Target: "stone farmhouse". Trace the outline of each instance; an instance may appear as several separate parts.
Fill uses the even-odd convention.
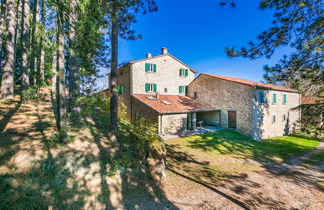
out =
[[[300,95],[297,91],[279,86],[266,84],[235,78],[205,74],[201,74],[195,78],[197,71],[170,54],[166,48],[162,48],[162,54],[154,57],[148,53],[145,59],[129,62],[117,70],[117,80],[118,90],[121,99],[126,106],[127,116],[131,122],[135,122],[138,116],[142,116],[148,121],[157,125],[159,134],[163,135],[174,134],[178,134],[184,131],[198,129],[204,126],[215,126],[225,128],[231,128],[257,139],[286,135],[292,131],[296,123],[300,118],[300,111],[291,109],[300,105]]]

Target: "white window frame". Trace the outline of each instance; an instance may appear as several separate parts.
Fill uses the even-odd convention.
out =
[[[154,92],[154,84],[152,83],[148,83],[149,86],[148,91],[149,92]]]
[[[273,115],[272,118],[272,124],[276,123],[276,115]]]
[[[147,72],[152,73],[154,72],[154,64],[150,63],[148,63],[149,68],[148,68]]]
[[[286,120],[286,114],[283,114],[282,119],[283,122],[287,121]]]
[[[186,69],[180,69],[181,73],[181,77],[186,77],[185,73],[186,71]]]

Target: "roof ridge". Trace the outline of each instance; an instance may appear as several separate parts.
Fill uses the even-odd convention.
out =
[[[212,74],[202,73],[200,74],[210,76],[212,77],[221,79],[226,80],[232,82],[240,83],[241,84],[251,86],[258,86],[262,88],[277,89],[275,90],[290,91],[297,92],[299,91],[289,88],[279,85],[271,84],[267,83],[263,83],[254,81],[241,78],[228,76],[214,75]]]

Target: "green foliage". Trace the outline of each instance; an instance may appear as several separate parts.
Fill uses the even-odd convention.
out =
[[[45,98],[44,94],[40,92],[39,92],[38,88],[34,87],[35,86],[31,86],[26,89],[22,91],[22,93],[24,100],[41,100]]]
[[[324,9],[321,0],[294,1],[274,0],[262,0],[260,4],[260,9],[270,9],[274,10],[274,18],[272,27],[260,34],[255,42],[250,41],[247,47],[242,47],[239,51],[231,47],[226,49],[227,55],[233,57],[240,56],[247,57],[251,59],[255,59],[264,56],[270,58],[278,47],[288,46],[295,50],[290,56],[285,55],[274,67],[265,66],[264,69],[266,71],[265,78],[268,82],[282,84],[302,91],[304,95],[312,96],[316,96],[320,94],[324,91],[323,52],[324,39],[323,20]]]

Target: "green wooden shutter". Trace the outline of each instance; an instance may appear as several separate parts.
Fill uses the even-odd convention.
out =
[[[179,92],[181,95],[182,91],[182,86],[179,86]]]
[[[148,72],[149,70],[149,64],[147,63],[145,63],[145,71]]]
[[[273,103],[276,104],[276,96],[277,96],[274,92],[273,97]]]
[[[287,100],[287,95],[285,93],[283,96],[283,104],[286,104]]]
[[[185,75],[187,78],[188,74],[188,69],[185,69]]]
[[[123,94],[124,92],[124,85],[121,85],[120,88],[120,93]]]
[[[149,84],[147,82],[145,85],[145,92],[149,92]]]
[[[180,69],[179,71],[179,75],[181,78],[182,74],[182,69]]]
[[[152,85],[154,86],[154,92],[157,92],[157,84]]]
[[[188,86],[185,86],[185,93],[188,94]]]
[[[156,72],[156,68],[157,66],[158,65],[154,64],[154,70],[152,71]]]
[[[117,93],[120,94],[120,86],[117,86]]]

